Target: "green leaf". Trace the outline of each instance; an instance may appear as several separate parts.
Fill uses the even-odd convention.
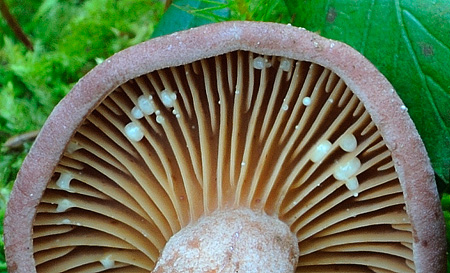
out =
[[[360,1],[346,0],[320,0],[316,1],[296,0],[285,0],[286,4],[295,18],[294,24],[316,32],[326,37],[342,41],[350,45],[367,57],[388,79],[393,85],[408,108],[411,116],[425,144],[434,169],[438,176],[446,183],[450,183],[450,72],[448,68],[450,57],[450,2],[446,0],[427,1],[401,0]]]
[[[230,12],[225,0],[210,1],[202,0],[175,0],[162,17],[155,29],[151,37],[156,37],[191,28],[215,22],[224,20],[230,17]]]
[[[288,23],[291,21],[290,15],[286,3],[282,0],[237,0],[235,1],[229,1],[229,5],[231,12],[230,20],[234,20],[261,21],[269,22]]]

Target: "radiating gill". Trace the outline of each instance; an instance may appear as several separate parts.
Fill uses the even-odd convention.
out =
[[[299,247],[310,245],[323,235],[324,228],[332,241],[332,231],[344,228],[353,221],[362,228],[368,228],[367,236],[376,236],[364,222],[379,212],[378,203],[387,200],[383,196],[396,182],[393,165],[381,137],[370,139],[376,127],[345,127],[357,117],[340,113],[350,98],[340,99],[342,88],[334,87],[336,81],[321,75],[322,68],[309,70],[310,64],[300,61],[294,66],[293,60],[277,57],[263,56],[252,59],[253,53],[239,57],[234,52],[225,58],[220,55],[210,60],[220,60],[216,68],[212,65],[196,65],[195,83],[187,84],[185,66],[163,70],[145,77],[153,80],[141,80],[139,87],[129,89],[127,98],[119,98],[121,89],[111,95],[116,100],[106,99],[107,105],[125,103],[116,109],[114,122],[104,127],[110,139],[106,142],[92,141],[106,147],[104,151],[84,139],[96,135],[84,133],[88,127],[84,127],[77,134],[78,148],[83,150],[73,154],[65,153],[66,161],[55,173],[56,186],[49,189],[59,195],[51,201],[40,205],[42,213],[38,213],[36,220],[67,227],[87,229],[77,215],[83,206],[79,199],[70,199],[71,194],[59,189],[83,194],[91,184],[95,191],[101,183],[111,183],[98,194],[86,194],[89,198],[106,197],[112,202],[133,201],[127,208],[137,208],[155,222],[155,226],[135,236],[149,237],[153,231],[163,234],[165,239],[189,222],[178,223],[177,216],[184,217],[183,213],[197,214],[197,208],[190,210],[189,203],[204,202],[205,213],[224,207],[235,198],[234,189],[240,187],[241,200],[250,200],[256,207],[278,212],[299,237]],[[258,115],[281,123],[270,130],[296,130],[292,137],[282,141],[283,147],[302,147],[292,160],[289,153],[274,146],[277,134],[266,134],[268,141],[260,143],[252,140],[252,121],[258,122]],[[93,260],[97,269],[120,271],[125,266],[121,256],[105,247],[102,253]],[[348,272],[347,267],[336,264],[304,267],[303,261],[310,256],[304,252],[299,260],[297,271],[325,271],[330,268]],[[263,107],[266,99],[263,90],[272,90],[277,75],[282,75],[283,83],[278,85],[275,107]],[[334,207],[355,211],[353,215],[338,221],[340,212],[324,213]],[[78,167],[92,162],[95,157],[101,157],[104,162],[95,164],[95,174],[82,175],[85,171],[90,172],[91,168]],[[304,120],[315,117],[316,107],[324,107],[322,118],[311,126]],[[272,166],[273,161],[260,156],[259,152],[265,145],[272,145],[264,155],[285,161]],[[190,171],[197,168],[198,175],[186,180],[179,169]],[[126,175],[117,176],[118,171],[112,171],[105,167],[111,159],[114,166],[124,165],[118,169]],[[208,74],[201,69],[210,69],[214,79],[206,84],[200,76]],[[218,129],[214,131],[202,125],[210,116]],[[121,143],[126,137],[131,141],[140,141],[145,136],[149,138],[137,146]],[[271,65],[271,60],[279,60],[278,69],[259,70]],[[377,154],[379,163],[373,167],[367,155]],[[169,163],[172,159],[187,158],[184,166]],[[123,145],[124,150],[111,158],[110,150]],[[408,231],[409,225],[405,224],[392,225],[393,229]],[[331,253],[328,248],[315,250],[318,257]],[[114,135],[111,129],[121,123],[122,134]],[[333,261],[343,262],[340,252],[336,251],[333,255]],[[180,131],[179,137],[169,142],[164,138]],[[255,162],[260,165],[262,176],[255,177]],[[248,63],[229,70],[224,66],[233,65],[244,61]],[[196,88],[194,94],[202,97],[193,99],[188,88]],[[264,111],[253,117],[249,113],[251,109]],[[57,265],[60,260],[73,258],[69,255],[50,262]],[[251,147],[242,152],[229,150],[246,146]],[[141,159],[142,169],[129,159]],[[331,215],[333,222],[325,225],[323,220]],[[76,254],[81,256],[87,247],[83,246]],[[368,177],[375,173],[383,172],[382,177]],[[259,182],[264,188],[251,191],[251,186],[259,187]],[[70,169],[77,169],[73,176],[66,172]],[[111,111],[95,111],[99,115],[107,114]],[[206,108],[199,112],[195,104]],[[144,113],[141,108],[147,106],[152,106]],[[342,120],[337,127],[332,120]],[[229,181],[232,176],[242,182]],[[211,186],[205,182],[219,180]],[[104,116],[105,123],[110,120],[110,116]],[[147,272],[153,269],[151,265],[145,268]],[[112,222],[111,230],[115,229],[116,222]],[[391,234],[386,234],[387,239],[393,240]],[[371,121],[368,115],[362,122]],[[307,73],[314,73],[306,81]],[[160,133],[154,140],[154,131]],[[215,199],[209,201],[209,192]],[[36,232],[44,226],[35,226]],[[168,72],[174,73],[175,82]],[[401,195],[399,185],[396,194]],[[235,233],[233,239],[241,239]],[[126,115],[132,119],[125,122]],[[128,174],[128,170],[139,172]],[[349,90],[347,96],[354,96]],[[350,113],[354,107],[349,104]],[[211,153],[204,157],[203,152]],[[128,196],[122,197],[122,191]],[[130,106],[130,101],[137,103]],[[304,85],[311,86],[300,89]]]

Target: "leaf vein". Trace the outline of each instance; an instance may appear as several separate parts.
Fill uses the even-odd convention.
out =
[[[412,46],[412,43],[406,30],[405,25],[404,19],[402,15],[402,9],[400,5],[400,0],[395,0],[395,4],[397,19],[402,38],[403,38],[408,51],[413,60],[415,66],[421,79],[422,85],[424,88],[425,79],[423,75],[425,75],[424,74],[419,64],[419,62],[416,54]]]
[[[362,42],[361,46],[360,53],[364,55],[364,52],[366,47],[366,43],[368,39],[369,35],[369,31],[372,23],[371,17],[374,5],[375,5],[376,0],[372,0],[370,6],[369,10],[368,8],[367,18],[364,29],[363,37],[362,38]]]
[[[411,12],[404,8],[402,8],[402,13],[406,15],[419,27],[430,36],[442,47],[447,48],[445,49],[450,50],[450,47],[449,47],[443,42],[433,35],[417,18]]]
[[[420,78],[422,88],[426,97],[429,102],[435,113],[439,113],[439,111],[435,101],[430,91],[430,88],[427,82],[427,79],[424,72],[421,67],[419,63],[417,55],[412,46],[412,42],[410,39],[406,29],[404,19],[402,15],[403,13],[402,9],[400,5],[400,0],[395,0],[395,5],[397,14],[397,18],[399,26],[402,36],[405,41],[406,46],[409,53],[412,58],[417,71]],[[441,128],[445,128],[445,122],[442,116],[438,114],[438,121]]]

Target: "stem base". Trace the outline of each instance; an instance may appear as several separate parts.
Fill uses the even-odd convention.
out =
[[[298,261],[299,252],[297,239],[286,224],[278,219],[262,213],[255,212],[249,209],[230,210],[218,211],[210,215],[202,217],[195,223],[185,227],[169,239],[153,271],[154,273],[167,272],[245,272],[249,273],[268,272],[294,272]]]

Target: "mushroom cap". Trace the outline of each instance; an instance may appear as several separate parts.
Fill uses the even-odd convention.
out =
[[[353,49],[342,43],[324,38],[300,28],[272,23],[238,22],[226,22],[196,28],[153,39],[124,50],[114,55],[96,67],[80,80],[66,97],[57,105],[45,124],[36,140],[19,173],[11,195],[4,222],[5,246],[8,267],[11,272],[36,272],[33,241],[34,227],[38,208],[51,179],[55,180],[55,170],[69,146],[70,141],[92,112],[115,90],[129,81],[150,73],[181,66],[233,52],[247,52],[243,59],[254,56],[269,56],[268,61],[283,58],[297,62],[307,62],[329,71],[341,79],[362,104],[380,133],[392,159],[401,189],[412,237],[411,245],[414,263],[413,267],[418,272],[445,272],[445,228],[433,172],[423,144],[402,102],[390,84],[369,61]],[[269,214],[279,213],[281,219],[289,222],[288,212],[281,216],[279,211],[268,211]],[[201,216],[194,214],[181,221],[188,222]],[[302,187],[294,183],[291,188]],[[308,260],[304,266],[311,266]],[[333,151],[338,150],[333,143]],[[313,103],[306,100],[303,104]],[[293,233],[298,231],[291,227]],[[314,243],[321,244],[319,239]],[[302,244],[299,251],[302,255]],[[281,109],[285,105],[277,105]]]

